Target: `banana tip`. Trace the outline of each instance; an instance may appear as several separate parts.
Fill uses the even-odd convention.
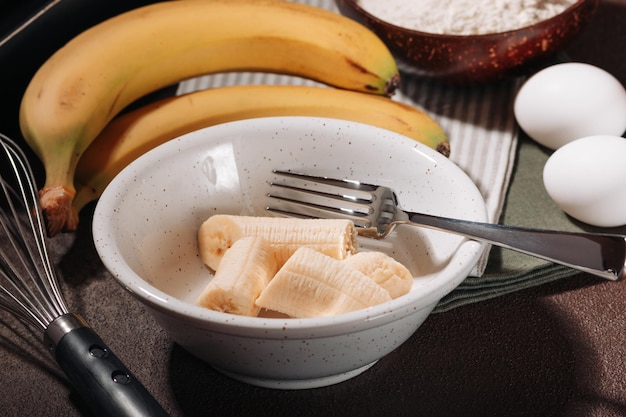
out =
[[[436,151],[445,156],[445,157],[449,157],[450,155],[451,148],[450,147],[450,143],[446,141],[442,142],[440,142],[436,147]]]
[[[401,78],[399,73],[396,73],[390,78],[385,87],[385,96],[390,97],[394,95],[396,91],[399,87]]]
[[[39,193],[39,198],[42,211],[45,219],[48,236],[52,237],[59,233],[64,232],[72,231],[76,230],[78,222],[78,217],[72,206],[74,192],[62,186],[54,186],[52,187],[44,187]]]

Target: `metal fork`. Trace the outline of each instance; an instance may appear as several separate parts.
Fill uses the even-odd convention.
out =
[[[399,225],[405,224],[424,227],[446,231],[537,257],[614,281],[621,279],[626,275],[626,236],[606,233],[584,233],[516,227],[448,218],[402,210],[395,192],[391,188],[344,179],[335,179],[285,171],[273,171],[277,179],[271,183],[269,195],[273,202],[266,210],[282,216],[312,218],[346,218],[354,221],[360,236],[377,239],[384,239]]]

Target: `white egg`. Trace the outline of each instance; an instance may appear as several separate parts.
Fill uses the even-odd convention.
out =
[[[542,145],[551,149],[556,149],[573,140],[592,135],[622,135],[626,130],[626,91],[621,83],[613,76],[603,69],[585,63],[564,63],[548,67],[531,76],[522,86],[516,96],[514,104],[514,113],[519,126],[533,139]]]
[[[578,139],[563,146],[554,152],[548,159],[544,167],[543,180],[547,193],[562,210],[579,221],[599,227],[614,227],[626,224],[626,139],[618,136],[598,135]]]

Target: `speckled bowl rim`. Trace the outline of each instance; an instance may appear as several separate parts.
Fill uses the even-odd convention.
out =
[[[579,0],[575,3],[564,10],[560,13],[550,18],[534,23],[534,24],[511,30],[481,34],[462,35],[458,34],[442,34],[420,31],[396,25],[380,18],[370,13],[361,7],[356,0],[341,0],[350,4],[355,10],[366,18],[371,20],[381,26],[394,30],[417,36],[428,37],[443,39],[487,39],[495,37],[508,36],[528,30],[529,28],[547,25],[564,15],[571,13],[575,10],[583,6],[588,2],[593,2],[598,0]]]
[[[113,229],[112,224],[118,201],[124,194],[124,184],[144,168],[153,166],[155,161],[194,146],[196,142],[193,132],[170,141],[148,152],[133,162],[115,177],[106,189],[96,205],[93,221],[93,238],[96,249],[103,263],[120,285],[147,306],[165,315],[182,319],[196,327],[229,333],[245,334],[249,336],[283,337],[287,330],[292,338],[299,334],[326,336],[345,334],[346,329],[360,329],[376,327],[399,319],[420,310],[433,307],[441,298],[459,285],[468,275],[483,253],[484,244],[470,240],[463,241],[449,264],[457,263],[454,267],[446,268],[433,279],[408,294],[385,303],[365,309],[329,317],[297,319],[245,317],[209,310],[178,299],[158,289],[142,279],[120,257],[107,231]],[[221,131],[229,132],[242,126],[274,124],[278,121],[284,125],[297,124],[303,120],[308,121],[314,120],[329,126],[345,128],[355,127],[384,132],[385,140],[396,138],[405,142],[408,138],[398,134],[358,123],[334,119],[307,117],[267,117],[256,119],[250,119],[213,126],[202,130],[211,129],[218,137]],[[473,220],[486,221],[487,215],[482,196],[473,182],[457,165],[431,148],[411,140],[411,144],[438,164],[444,166],[452,180],[461,182],[473,192],[472,197],[481,211]],[[459,259],[464,261],[458,266]]]

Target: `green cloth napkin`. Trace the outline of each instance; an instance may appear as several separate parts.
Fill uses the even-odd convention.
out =
[[[522,134],[519,139],[517,156],[501,217],[500,224],[570,231],[583,231],[583,226],[562,212],[546,193],[542,178],[544,165],[551,153]],[[485,300],[571,276],[580,272],[570,268],[554,264],[544,260],[510,250],[493,246],[491,250],[485,273],[479,277],[470,276],[458,287],[442,299],[436,307],[434,312],[444,312],[460,306]],[[588,231],[594,231],[589,227],[584,227]],[[608,232],[619,232],[617,229]]]

